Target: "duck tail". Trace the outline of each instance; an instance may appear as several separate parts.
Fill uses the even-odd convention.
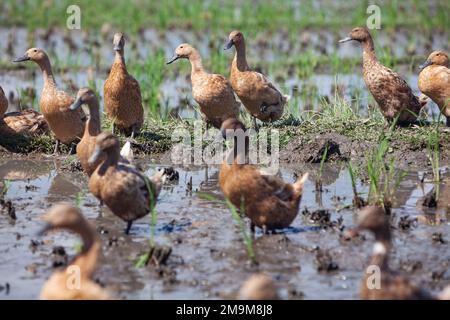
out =
[[[120,155],[125,159],[131,164],[133,163],[134,159],[134,154],[132,149],[130,140],[127,140],[120,152]]]
[[[293,187],[295,192],[298,196],[302,195],[304,187],[304,184],[308,178],[309,174],[310,173],[306,173],[298,179],[297,180],[293,185]]]

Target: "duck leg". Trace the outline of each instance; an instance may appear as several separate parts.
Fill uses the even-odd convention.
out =
[[[256,132],[259,132],[259,126],[258,126],[256,117],[253,116],[253,120],[254,128]]]
[[[56,140],[55,146],[54,150],[53,155],[57,155],[59,150],[60,142],[59,140]]]
[[[446,120],[446,126],[449,127],[450,127],[450,117],[447,117]]]
[[[125,234],[126,234],[128,235],[130,231],[133,221],[127,221],[127,226],[125,230]]]
[[[112,125],[112,134],[115,134],[116,130],[116,127],[114,122]]]

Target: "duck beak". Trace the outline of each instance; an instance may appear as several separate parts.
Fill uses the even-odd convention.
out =
[[[14,62],[21,62],[30,60],[29,56],[27,56],[29,55],[25,53],[24,55],[20,57],[15,59],[15,60],[12,61]]]
[[[172,63],[180,58],[180,56],[176,54],[172,57],[173,58],[166,63],[167,65]]]
[[[233,40],[229,40],[227,44],[225,45],[224,50],[227,50],[231,48],[234,44]]]
[[[94,151],[90,158],[88,160],[88,164],[91,165],[96,164],[94,163],[98,160],[102,153],[102,150],[97,146]]]
[[[75,110],[82,106],[83,104],[83,102],[81,98],[79,98],[68,108],[71,110]]]
[[[342,43],[347,42],[353,40],[351,37],[348,37],[344,38],[338,41],[338,43]]]
[[[419,66],[419,70],[421,71],[427,67],[428,66],[432,64],[432,61],[429,59],[427,59],[424,63]]]
[[[49,223],[45,223],[37,233],[36,236],[40,237],[47,233],[47,232],[53,228],[53,226]]]

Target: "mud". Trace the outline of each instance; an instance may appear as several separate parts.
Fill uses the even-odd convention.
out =
[[[79,248],[80,240],[68,233],[53,233],[42,238],[35,236],[41,225],[40,216],[53,204],[60,201],[78,202],[86,217],[95,224],[102,241],[103,257],[94,278],[120,298],[156,299],[199,298],[233,298],[240,285],[253,273],[263,271],[271,275],[278,285],[282,298],[299,299],[354,299],[358,297],[359,284],[373,244],[372,236],[364,234],[357,239],[347,240],[342,238],[342,232],[355,224],[356,211],[352,206],[351,181],[344,166],[325,165],[321,192],[314,191],[318,164],[284,165],[279,174],[288,181],[294,181],[299,172],[311,172],[298,216],[290,227],[269,235],[257,231],[254,237],[254,248],[258,264],[249,263],[242,237],[226,205],[206,200],[196,194],[199,190],[221,198],[217,167],[175,167],[179,178],[165,183],[157,207],[158,218],[156,226],[155,242],[159,250],[152,250],[153,261],[142,268],[135,265],[142,255],[151,252],[150,239],[150,216],[145,217],[134,224],[129,236],[124,235],[124,223],[111,214],[107,208],[98,206],[98,202],[87,190],[87,179],[83,173],[61,170],[64,159],[0,159],[0,178],[10,181],[3,198],[15,207],[17,217],[14,223],[5,215],[0,215],[0,253],[3,258],[0,264],[0,299],[24,298],[37,299],[42,285],[50,274],[70,261]],[[446,236],[450,232],[445,201],[449,183],[442,182],[439,204],[433,209],[421,205],[424,196],[435,186],[426,179],[422,182],[423,171],[409,171],[396,194],[391,217],[394,236],[394,249],[392,253],[392,268],[410,276],[413,281],[435,293],[450,283],[448,268],[450,258]],[[145,158],[138,160],[139,164],[149,175],[162,165]],[[360,192],[367,193],[367,186],[359,180],[356,186]],[[448,174],[443,168],[443,182]]]

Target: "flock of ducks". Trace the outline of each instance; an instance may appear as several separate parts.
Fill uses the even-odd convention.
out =
[[[83,88],[73,97],[57,87],[48,55],[42,49],[32,48],[14,62],[34,61],[40,68],[45,79],[39,104],[42,114],[31,110],[4,115],[9,103],[0,87],[1,128],[19,134],[31,135],[51,131],[56,139],[55,154],[60,142],[74,147],[74,142],[81,139],[76,147],[76,154],[89,180],[89,191],[127,224],[125,232],[129,233],[133,221],[147,215],[154,207],[165,179],[165,170],[158,171],[151,177],[147,177],[134,166],[129,141],[121,151],[119,141],[113,133],[117,131],[133,137],[138,134],[145,120],[139,83],[127,71],[124,55],[125,40],[123,33],[116,33],[113,40],[114,62],[104,85],[104,111],[113,124],[113,132],[101,132],[100,105],[94,90]],[[237,149],[237,132],[246,132],[244,124],[238,119],[240,107],[237,97],[254,120],[254,125],[257,130],[256,119],[265,122],[280,120],[289,97],[285,95],[261,73],[252,70],[246,61],[246,45],[242,32],[232,31],[225,49],[236,48],[231,67],[230,82],[222,75],[209,73],[204,70],[199,52],[189,44],[179,45],[168,65],[179,59],[188,59],[191,65],[192,94],[206,123],[220,129],[224,137],[234,133],[235,145],[229,152],[220,169],[219,184],[225,196],[250,219],[252,229],[258,227],[266,231],[288,227],[297,216],[307,173],[291,184],[275,176],[264,175],[259,169],[246,161],[247,139],[243,149]],[[42,289],[41,299],[104,299],[112,296],[91,279],[101,247],[97,232],[83,216],[79,209],[69,204],[60,204],[54,207],[43,217],[48,225],[45,230],[66,229],[79,234],[83,241],[83,249],[66,270],[54,273]],[[341,43],[353,40],[361,43],[363,50],[363,79],[387,120],[392,121],[397,118],[399,124],[413,124],[426,101],[415,96],[405,81],[396,73],[382,65],[376,58],[372,37],[366,28],[357,27]],[[390,225],[383,210],[377,207],[366,207],[359,215],[358,230],[368,230],[373,232],[377,241],[371,263],[382,268],[382,290],[361,290],[361,299],[393,298],[419,298],[427,296],[410,285],[406,279],[393,275],[388,267],[388,253],[391,245]],[[419,88],[427,96],[437,103],[450,126],[450,75],[448,55],[437,50],[431,54],[423,65],[419,77]],[[273,286],[265,276],[260,275],[251,278],[242,288],[240,296],[250,298],[275,298]],[[76,265],[82,272],[81,287],[77,290],[68,290],[66,285],[68,276],[67,269]],[[82,105],[88,105],[89,117],[83,112]]]

